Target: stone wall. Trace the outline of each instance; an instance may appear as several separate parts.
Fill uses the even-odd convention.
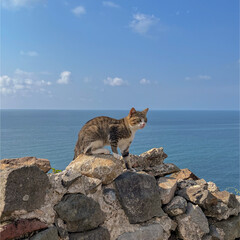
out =
[[[0,240],[12,239],[51,240],[57,239],[84,240],[172,240],[176,239],[193,240],[233,240],[240,237],[240,197],[226,191],[220,191],[214,183],[199,178],[187,169],[180,169],[173,164],[164,163],[164,159],[167,157],[162,148],[155,148],[138,156],[131,155],[131,160],[137,172],[132,172],[125,170],[123,161],[115,159],[112,155],[101,155],[91,156],[81,155],[69,164],[65,170],[59,173],[47,173],[51,168],[48,160],[29,157],[17,159],[3,159],[0,163]]]

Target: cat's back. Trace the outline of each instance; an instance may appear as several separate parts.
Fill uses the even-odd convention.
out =
[[[119,124],[120,122],[120,120],[119,120],[105,116],[99,116],[101,117],[96,117],[90,120],[84,125],[82,129],[84,129],[88,128],[92,126],[105,127],[107,127],[113,124]]]

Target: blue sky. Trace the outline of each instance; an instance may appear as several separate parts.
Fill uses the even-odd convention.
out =
[[[239,8],[237,0],[168,0],[123,0],[119,1],[67,0],[1,0],[1,76],[0,80],[1,102],[1,108],[28,109],[128,109],[133,106],[139,109],[143,109],[147,107],[151,109],[238,109],[239,101],[239,37],[238,12]]]

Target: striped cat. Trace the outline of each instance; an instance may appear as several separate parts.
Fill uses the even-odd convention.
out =
[[[148,111],[148,108],[142,111],[136,111],[135,108],[132,108],[129,113],[127,117],[119,120],[104,116],[95,118],[89,121],[83,126],[78,135],[78,140],[76,144],[74,152],[75,152],[74,159],[81,153],[88,154],[88,155],[95,154],[110,154],[110,150],[103,148],[105,145],[111,146],[114,158],[115,157],[119,159],[122,157],[118,153],[117,147],[119,147],[123,158],[128,169],[132,169],[130,164],[129,157],[129,148],[134,138],[135,132],[139,129],[144,128],[147,122],[147,118],[146,115]]]

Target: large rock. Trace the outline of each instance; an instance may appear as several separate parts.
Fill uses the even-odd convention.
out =
[[[172,173],[178,172],[180,170],[175,164],[169,163],[164,163],[153,167],[151,167],[144,169],[144,171],[153,176],[158,177],[163,177]]]
[[[125,172],[116,179],[115,180],[115,184],[117,192],[117,196],[125,212],[129,219],[130,223],[138,223],[146,221],[156,216],[161,216],[164,214],[161,205],[161,196],[155,178],[147,174],[130,172]]]
[[[66,222],[68,232],[78,232],[90,230],[98,227],[102,223],[104,222],[105,216],[100,208],[99,203],[88,197],[82,194],[68,194],[63,197],[62,201],[57,204],[54,208],[58,214],[60,218]]]
[[[160,191],[162,202],[162,204],[166,204],[170,202],[174,196],[175,190],[176,192],[177,184],[177,180],[175,178],[167,177],[160,177],[158,180],[158,184]]]
[[[50,163],[48,159],[42,159],[34,157],[21,157],[23,158],[5,159],[0,160],[0,170],[6,169],[9,168],[18,168],[24,166],[36,166],[46,173],[51,169]]]
[[[187,169],[182,169],[178,172],[172,174],[171,177],[178,179],[187,180],[187,179],[198,180],[199,178],[188,169],[186,168]]]
[[[139,168],[142,170],[144,170],[146,168],[151,167],[162,164],[164,161],[164,159],[168,157],[166,153],[165,154],[162,147],[158,148],[154,148],[146,152],[145,152],[138,156],[136,155],[130,155],[131,162],[134,168]]]
[[[2,220],[5,217],[10,216],[14,211],[19,210],[24,210],[28,212],[41,207],[44,203],[46,192],[50,185],[49,180],[46,174],[36,166],[25,166],[20,168],[12,169],[5,169],[0,172],[0,207],[0,215]]]
[[[110,240],[110,236],[109,231],[105,228],[99,227],[99,228],[89,231],[88,231],[81,233],[72,233],[69,235],[69,239],[72,240]]]
[[[210,223],[217,228],[222,229],[224,233],[224,240],[234,240],[240,238],[240,214],[237,216],[233,216],[228,218],[227,220],[217,221],[213,219],[210,219]]]
[[[31,236],[30,240],[59,240],[58,232],[56,227],[51,227],[47,229],[40,232],[36,234],[32,237]]]
[[[47,228],[47,225],[35,219],[31,219],[33,220],[21,220],[5,224],[0,225],[0,238],[1,240],[16,239],[24,236],[35,231]]]
[[[70,163],[66,169],[75,172],[81,173],[81,174],[89,177],[96,178],[101,180],[103,184],[108,184],[110,183],[122,173],[124,169],[124,165],[122,161],[115,158],[111,155],[88,155],[80,154],[79,156]]]
[[[210,232],[209,227],[207,219],[199,206],[188,203],[186,213],[178,216],[176,218],[178,225],[178,230],[180,238],[184,240],[201,240],[205,233],[206,234]]]
[[[179,196],[175,196],[166,206],[164,206],[163,210],[170,216],[172,217],[175,216],[182,214],[186,212],[187,205],[187,201],[183,197]]]
[[[151,240],[163,240],[164,238],[164,232],[162,226],[159,224],[154,224],[152,225],[140,227],[141,228],[135,231],[136,232],[131,232],[125,233],[118,237],[117,240]]]

